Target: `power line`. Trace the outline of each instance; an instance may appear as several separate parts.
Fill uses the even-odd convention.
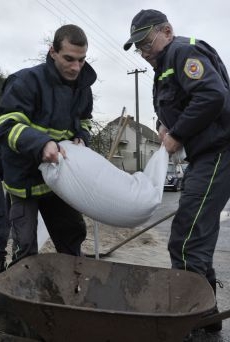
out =
[[[106,51],[100,47],[100,42],[98,42],[98,40],[94,38],[94,40],[92,40],[90,44],[94,45],[97,49],[103,53],[103,54],[112,59],[117,63],[123,68],[125,69],[124,65],[113,56]],[[48,0],[45,1],[48,2],[54,9],[58,11],[59,9],[52,3]],[[67,15],[62,13],[63,16],[69,20],[72,21],[70,17]],[[52,10],[51,13],[57,17],[57,16]],[[40,1],[38,0],[37,0],[38,2]],[[97,42],[99,44],[96,44]],[[58,18],[60,18],[59,16]],[[96,43],[95,42],[96,40]]]
[[[103,45],[97,38],[93,37],[93,40],[89,43],[96,47],[96,49],[103,53],[103,55],[105,55],[109,58],[116,62],[116,66],[117,65],[124,70],[127,71],[127,68],[131,66],[126,63],[126,67],[123,60],[120,60],[115,53]],[[47,0],[45,1],[59,14],[57,14],[52,10],[48,7],[43,4],[40,0],[35,0],[53,15],[60,20],[63,19],[63,16],[69,20],[72,21],[70,17],[59,8],[56,6],[56,2],[55,1],[55,6],[51,1]],[[88,25],[85,20],[81,17],[75,11],[60,0],[59,1],[65,9],[66,10],[71,12],[71,14],[76,16],[80,18],[87,26],[88,28]],[[115,48],[116,53],[119,53],[124,59],[124,56],[117,47],[113,48],[114,50]],[[126,59],[130,62],[136,66],[136,63],[133,63],[125,54],[125,59]],[[87,17],[104,32],[88,15]],[[149,87],[149,84],[145,83],[144,79],[142,81],[143,84]],[[95,32],[95,27],[93,27],[94,32],[98,37],[98,32]],[[100,34],[99,36],[101,39],[106,40]],[[152,77],[148,76],[149,79],[152,80]],[[61,12],[62,16],[60,18],[60,14]],[[79,7],[75,5],[78,9],[79,9]],[[92,27],[92,25],[89,26]],[[91,36],[91,34],[88,35]]]
[[[118,49],[116,48],[121,46],[120,45],[108,32],[106,32],[86,13],[78,6],[71,0],[68,1],[73,4],[73,6],[77,8],[80,12],[90,20],[93,24],[95,26],[105,35],[105,38],[102,39],[106,40],[113,48]],[[135,64],[127,55],[127,53],[121,53],[119,50],[118,52],[123,56],[121,57],[125,58],[132,64],[136,67],[137,65],[136,63],[140,64],[140,60],[134,57],[133,59],[137,60]],[[146,75],[150,77],[148,74]],[[62,0],[58,0],[61,1],[62,3]],[[134,55],[135,57],[135,54]]]
[[[107,51],[109,50],[111,54],[117,58],[115,54],[118,54],[128,61],[130,63],[137,67],[137,63],[134,63],[131,59],[127,57],[127,53],[123,53],[119,44],[106,32],[87,14],[84,11],[80,9],[80,7],[75,4],[70,0],[71,3],[87,18],[88,22],[85,21],[85,18],[83,18],[70,7],[66,5],[67,4],[62,1],[64,0],[58,0],[62,5],[63,6],[73,14],[79,18],[89,27],[93,29],[93,33],[99,36],[100,38],[108,43],[106,46],[106,48],[102,43],[103,51],[100,47],[100,51],[104,52],[105,50],[106,52],[107,57],[108,55]],[[107,37],[104,37],[99,33],[96,32],[95,27],[100,29],[99,30]],[[108,49],[108,44],[110,45],[115,52]],[[119,64],[123,66],[124,63],[119,60]],[[98,40],[97,38],[96,41],[97,43],[101,44]],[[153,79],[148,75],[147,75],[150,79],[151,80]],[[89,23],[88,23],[89,21],[94,24],[93,25]],[[140,60],[139,59],[138,64],[140,64]],[[45,0],[49,2],[51,1],[47,0]],[[110,40],[107,38],[110,37]],[[114,60],[114,57],[111,58]],[[115,60],[117,63],[117,59]],[[129,65],[125,64],[129,67]],[[114,42],[116,43],[111,43]]]
[[[53,15],[59,19],[61,19],[61,17],[59,17],[51,10],[41,2],[39,1],[41,0],[35,0],[43,7]]]
[[[137,65],[135,61],[130,61],[130,59],[126,57],[127,52],[121,53],[119,44],[106,32],[95,22],[86,14],[75,4],[73,5],[79,10],[77,11],[83,13],[83,19],[76,11],[72,6],[68,5],[61,0],[57,3],[56,1],[54,4],[52,0],[36,0],[40,6],[42,6],[45,10],[49,12],[60,21],[62,21],[62,24],[65,24],[64,19],[66,19],[71,22],[77,19],[74,17],[77,17],[86,25],[90,32],[89,35],[87,31],[88,36],[92,37],[92,40],[90,40],[90,45],[92,45],[98,50],[105,56],[114,61],[119,68],[126,71],[130,68],[130,64]],[[141,78],[140,82],[149,88],[153,85],[148,84],[150,79],[152,82],[152,77],[148,76],[148,83],[146,77]],[[98,29],[102,31],[103,35],[107,35],[105,39],[102,34],[98,33]],[[122,60],[118,55],[125,56]],[[91,34],[91,30],[93,30],[93,34]],[[71,4],[74,2],[70,0]],[[91,21],[90,25],[87,23]],[[117,84],[119,85],[119,79]],[[106,41],[106,46],[104,45]],[[46,4],[43,2],[46,1]],[[112,45],[112,49],[110,48]]]

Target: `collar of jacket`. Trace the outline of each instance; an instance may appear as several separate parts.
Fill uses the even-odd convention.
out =
[[[175,37],[173,37],[173,39],[169,44],[165,46],[163,50],[158,54],[157,59],[157,63],[156,63],[157,65],[156,70],[157,70],[159,66],[160,68],[163,62],[163,60],[169,48],[175,39]]]
[[[77,82],[78,88],[83,88],[91,86],[96,80],[97,79],[97,75],[94,69],[86,62],[85,63],[77,79]],[[55,66],[54,61],[50,55],[49,51],[46,58],[46,68],[48,77],[53,85],[58,84],[63,84],[61,77],[58,71]]]

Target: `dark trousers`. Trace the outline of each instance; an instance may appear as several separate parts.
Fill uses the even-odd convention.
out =
[[[172,223],[171,232],[168,247],[173,268],[183,269],[193,271],[204,275],[211,284],[215,279],[215,272],[213,268],[213,256],[219,232],[220,224],[220,214],[227,202],[230,196],[230,151],[226,151],[221,153],[212,153],[201,156],[195,161],[189,164],[185,172],[184,181],[184,188],[181,194],[178,210]]]
[[[8,212],[10,203],[10,199],[8,194],[5,196],[2,185],[1,180],[0,183],[0,261],[5,259],[7,243],[8,241],[10,230],[10,226],[8,218]]]
[[[37,237],[38,211],[39,210],[49,233],[57,251],[58,252],[79,256],[81,253],[81,245],[86,237],[86,226],[83,218],[81,214],[75,210],[54,194],[49,196],[37,199],[32,198],[28,199],[23,199],[15,196],[11,196],[12,202],[10,212],[10,220],[12,224],[13,244],[13,261],[38,253]]]

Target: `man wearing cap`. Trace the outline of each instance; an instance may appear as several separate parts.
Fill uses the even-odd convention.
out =
[[[153,94],[154,100],[154,106],[158,119],[157,127],[160,138],[169,153],[172,154],[184,147],[189,165],[185,172],[183,190],[180,198],[178,210],[172,223],[171,232],[168,247],[173,268],[183,269],[196,272],[205,275],[216,294],[216,278],[213,266],[213,256],[219,232],[220,214],[230,196],[229,172],[230,168],[230,83],[226,69],[218,54],[210,45],[199,39],[174,36],[172,27],[164,13],[151,9],[142,10],[133,18],[131,26],[131,38],[123,45],[126,51],[134,44],[138,53],[153,67],[155,73]],[[206,331],[217,331],[222,329],[221,321],[206,328]]]

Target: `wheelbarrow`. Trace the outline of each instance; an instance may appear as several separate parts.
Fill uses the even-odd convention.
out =
[[[41,254],[23,259],[0,275],[0,317],[5,323],[5,329],[6,333],[19,336],[20,340],[30,341],[61,342],[65,341],[72,342],[158,342],[180,342],[195,327],[202,323],[209,324],[207,313],[213,309],[216,303],[213,291],[206,279],[196,273],[177,270],[110,262],[82,257],[77,257],[56,253],[51,254]],[[222,316],[210,316],[211,321],[230,316],[230,311],[225,311]]]

